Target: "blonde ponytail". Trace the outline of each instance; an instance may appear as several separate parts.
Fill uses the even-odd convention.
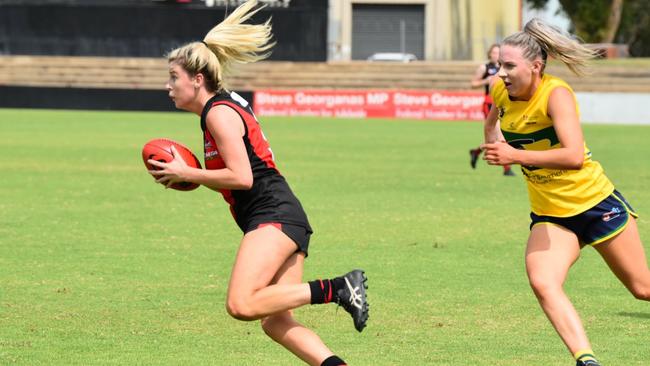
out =
[[[224,20],[209,31],[202,41],[189,43],[170,52],[167,57],[169,62],[177,62],[192,75],[202,73],[206,80],[206,87],[213,92],[227,89],[224,78],[230,74],[234,63],[251,63],[267,58],[270,54],[269,50],[276,44],[270,41],[272,37],[270,19],[263,24],[242,24],[264,7],[253,10],[257,4],[257,0],[250,0],[241,5]]]
[[[585,76],[589,61],[597,56],[597,52],[586,47],[573,37],[565,33],[556,27],[552,26],[537,18],[533,18],[524,27],[523,31],[511,35],[504,39],[503,44],[521,47],[525,58],[531,61],[535,60],[537,57],[541,57],[545,67],[547,56],[549,55],[562,62],[575,74],[579,76]]]

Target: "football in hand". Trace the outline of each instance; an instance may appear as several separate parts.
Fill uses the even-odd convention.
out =
[[[149,158],[160,162],[168,163],[174,160],[174,156],[170,147],[173,145],[180,156],[188,166],[195,168],[201,168],[200,162],[190,149],[180,143],[164,138],[158,138],[150,141],[145,144],[142,150],[142,158],[147,169],[148,170],[158,170],[161,169],[148,163]],[[182,191],[188,191],[193,190],[199,187],[199,185],[191,182],[178,182],[171,185],[170,188]]]

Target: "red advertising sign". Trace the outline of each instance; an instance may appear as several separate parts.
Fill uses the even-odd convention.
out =
[[[479,92],[457,92],[437,90],[427,91],[400,90],[259,90],[254,93],[254,104],[255,113],[260,116],[308,116],[358,118],[396,118],[446,120],[483,120],[482,105],[485,97]]]

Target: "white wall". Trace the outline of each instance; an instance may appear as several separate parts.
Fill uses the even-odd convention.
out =
[[[650,125],[650,94],[636,93],[596,93],[576,92],[576,94],[581,114],[581,121],[585,123],[630,124],[639,124]]]

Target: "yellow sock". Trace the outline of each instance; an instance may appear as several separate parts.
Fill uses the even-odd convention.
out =
[[[590,360],[597,361],[594,355],[594,353],[592,349],[582,349],[584,350],[580,350],[573,355],[576,360],[580,360],[585,361]]]

